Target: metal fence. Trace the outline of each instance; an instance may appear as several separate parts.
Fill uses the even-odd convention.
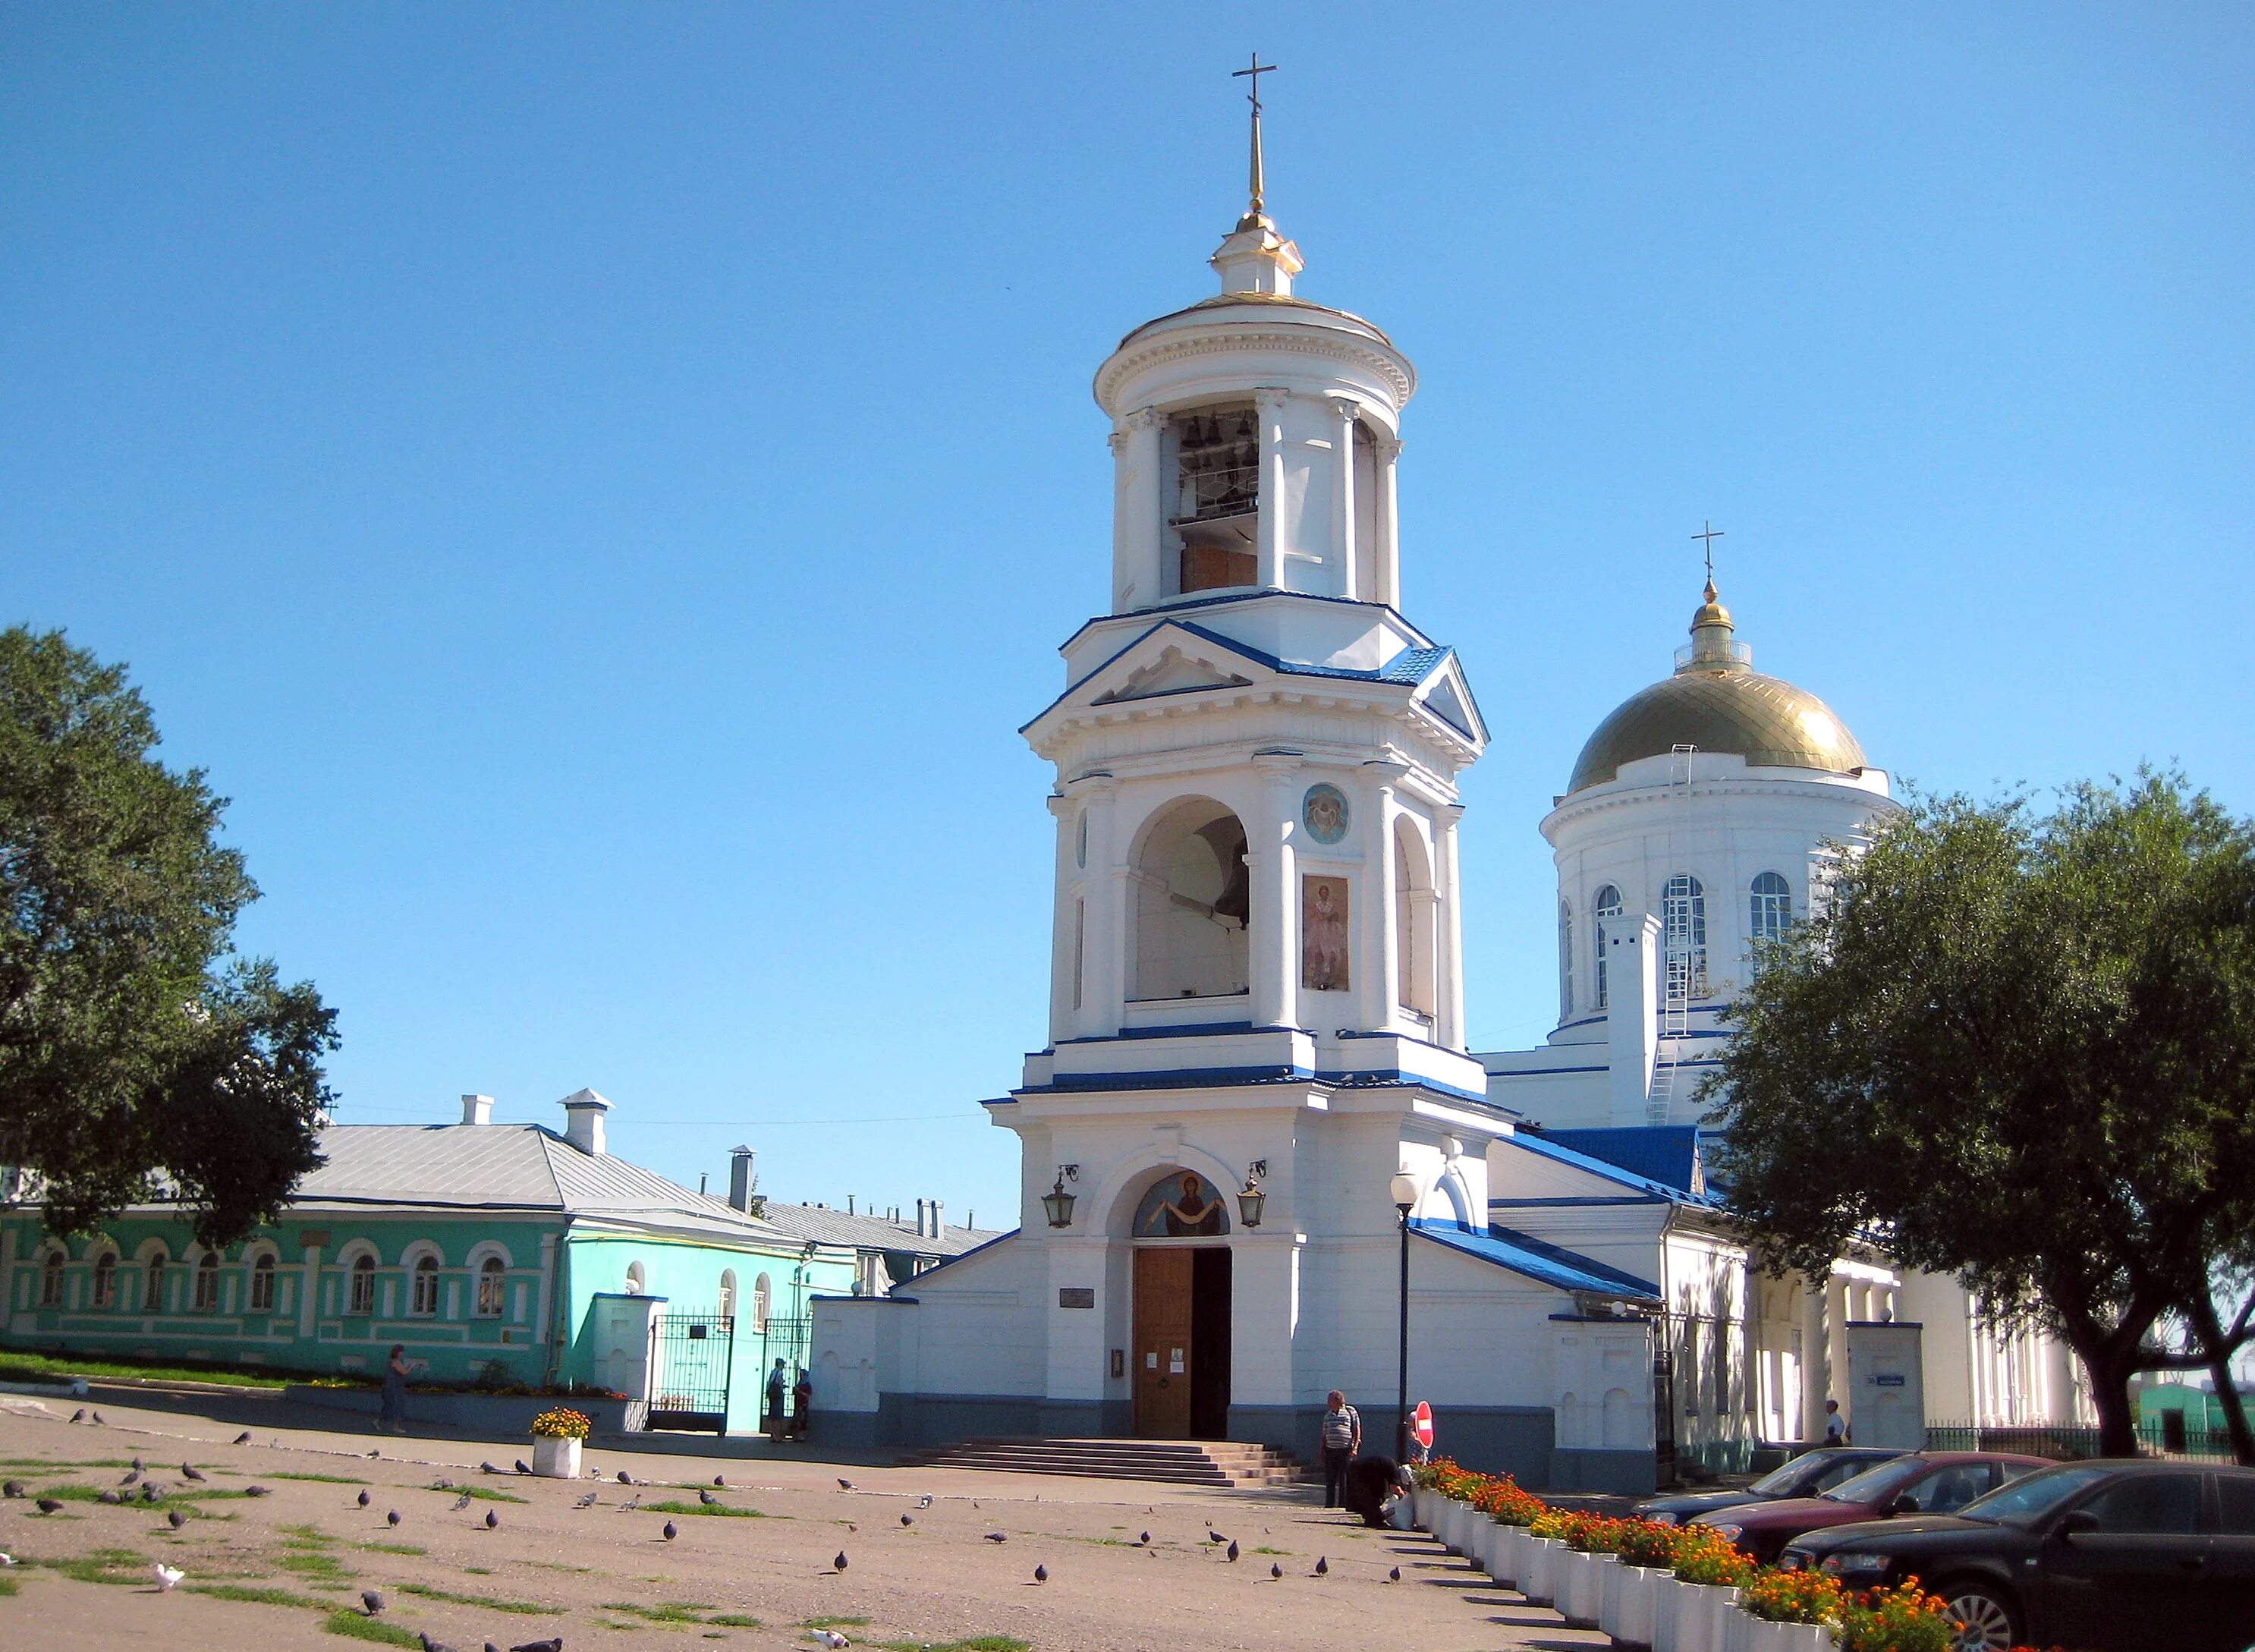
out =
[[[2101,1457],[2100,1431],[2095,1427],[2042,1424],[2001,1426],[1957,1423],[1930,1424],[1926,1431],[1927,1450],[1971,1450],[2011,1452],[2063,1460]],[[2135,1426],[2140,1456],[2188,1460],[2233,1459],[2233,1451],[2225,1431],[2186,1427],[2181,1412],[2164,1412],[2159,1417],[2141,1421]]]
[[[734,1319],[715,1311],[679,1310],[662,1312],[654,1329],[658,1360],[658,1381],[649,1414],[649,1428],[725,1431],[733,1361]]]

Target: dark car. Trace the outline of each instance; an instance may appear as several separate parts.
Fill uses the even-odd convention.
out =
[[[1663,1523],[1683,1523],[1702,1514],[1770,1500],[1815,1496],[1881,1462],[1904,1454],[1900,1450],[1878,1447],[1825,1447],[1806,1452],[1742,1489],[1656,1496],[1634,1505],[1633,1515]]]
[[[1949,1604],[1962,1652],[1999,1652],[2020,1643],[2059,1644],[2100,1652],[2239,1652],[2255,1645],[2255,1469],[2180,1462],[2093,1460],[2056,1466],[2017,1480],[1949,1517],[1923,1516],[1831,1528],[1795,1539],[1784,1552],[1785,1565],[1822,1569],[1851,1587],[1869,1587],[1913,1576]]]
[[[1758,1561],[1774,1564],[1788,1542],[1816,1529],[1914,1514],[1954,1512],[2013,1479],[2049,1466],[2045,1459],[2013,1454],[1970,1452],[1906,1452],[1851,1478],[1816,1497],[1768,1501],[1697,1516],[1689,1523],[1714,1529]]]

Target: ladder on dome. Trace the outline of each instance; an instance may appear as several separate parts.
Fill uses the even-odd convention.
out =
[[[1656,1060],[1646,1109],[1648,1125],[1668,1124],[1684,1044],[1689,1035],[1692,968],[1691,915],[1687,903],[1679,922],[1671,920],[1667,896],[1663,894],[1661,980],[1663,995],[1657,1031],[1660,1043],[1669,1049],[1670,1059]],[[1676,743],[1671,754],[1682,761],[1670,770],[1671,785],[1679,781],[1689,790],[1695,745]],[[1671,810],[1669,822],[1669,865],[1680,864],[1676,854],[1675,812]]]

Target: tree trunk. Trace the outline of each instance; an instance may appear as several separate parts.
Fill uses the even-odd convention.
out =
[[[2189,1316],[2208,1359],[2218,1400],[2223,1412],[2236,1461],[2242,1466],[2255,1466],[2255,1433],[2251,1433],[2242,1400],[2233,1382],[2229,1363],[2236,1346],[2228,1340],[2210,1298],[2204,1297],[2193,1304]]]
[[[2069,1324],[2064,1328],[2067,1341],[2084,1366],[2100,1424],[2100,1455],[2108,1458],[2131,1458],[2139,1455],[2134,1414],[2128,1391],[2134,1368],[2135,1340],[2125,1349],[2121,1346],[2118,1329],[2112,1334],[2099,1332],[2094,1325]]]

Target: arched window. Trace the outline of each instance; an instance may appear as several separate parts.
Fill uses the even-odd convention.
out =
[[[93,1307],[109,1309],[116,1306],[117,1257],[116,1252],[105,1249],[99,1255],[95,1266],[93,1286]]]
[[[1605,920],[1620,917],[1622,911],[1622,898],[1617,888],[1608,883],[1599,889],[1593,898],[1591,931],[1594,951],[1594,967],[1595,1009],[1605,1009],[1609,1002]]]
[[[768,1327],[771,1309],[772,1288],[769,1276],[763,1272],[756,1276],[753,1290],[752,1311],[753,1330],[755,1333],[764,1334]]]
[[[376,1264],[373,1255],[362,1253],[355,1259],[350,1267],[348,1314],[364,1318],[374,1313]]]
[[[1435,895],[1423,842],[1407,820],[1400,820],[1395,826],[1395,875],[1397,969],[1397,1003],[1429,1025],[1435,1016]]]
[[[64,1304],[65,1259],[60,1248],[49,1248],[42,1264],[40,1294],[40,1306],[44,1308],[60,1308]]]
[[[272,1252],[261,1252],[253,1262],[249,1279],[248,1311],[256,1314],[271,1313],[274,1308],[277,1262]]]
[[[1704,889],[1698,878],[1680,873],[1668,881],[1662,893],[1663,957],[1668,973],[1663,989],[1670,998],[1683,999],[1702,995],[1706,990],[1706,937]]]
[[[1246,831],[1236,815],[1209,798],[1187,798],[1164,810],[1148,827],[1135,863],[1134,998],[1145,1001],[1237,995],[1247,992],[1249,896]]]
[[[1793,923],[1790,885],[1781,875],[1768,870],[1756,876],[1750,888],[1748,938],[1759,947],[1760,943],[1781,941]]]
[[[193,1276],[193,1306],[196,1312],[212,1312],[217,1311],[219,1297],[220,1258],[216,1251],[206,1250],[198,1260]]]
[[[1254,407],[1238,404],[1184,414],[1170,422],[1178,474],[1176,508],[1167,515],[1182,544],[1178,582],[1180,593],[1253,586],[1258,579],[1256,545],[1260,468],[1260,416]]]
[[[165,1251],[160,1248],[151,1253],[146,1261],[144,1286],[144,1312],[158,1315],[165,1311],[165,1290],[169,1259]]]
[[[734,1269],[726,1269],[720,1276],[718,1307],[718,1318],[732,1322],[736,1311],[737,1278]]]
[[[501,1318],[504,1311],[505,1282],[505,1264],[500,1256],[488,1255],[480,1264],[477,1276],[476,1312],[481,1318]]]
[[[639,1261],[629,1263],[625,1276],[625,1291],[627,1295],[638,1296],[645,1293],[646,1276],[643,1266]]]
[[[1559,903],[1557,918],[1559,1006],[1560,1019],[1562,1023],[1571,1017],[1574,1007],[1574,946],[1573,924],[1570,904],[1563,899]]]
[[[438,1311],[439,1292],[439,1263],[434,1256],[425,1254],[417,1259],[411,1269],[410,1313],[418,1317],[435,1317]]]

